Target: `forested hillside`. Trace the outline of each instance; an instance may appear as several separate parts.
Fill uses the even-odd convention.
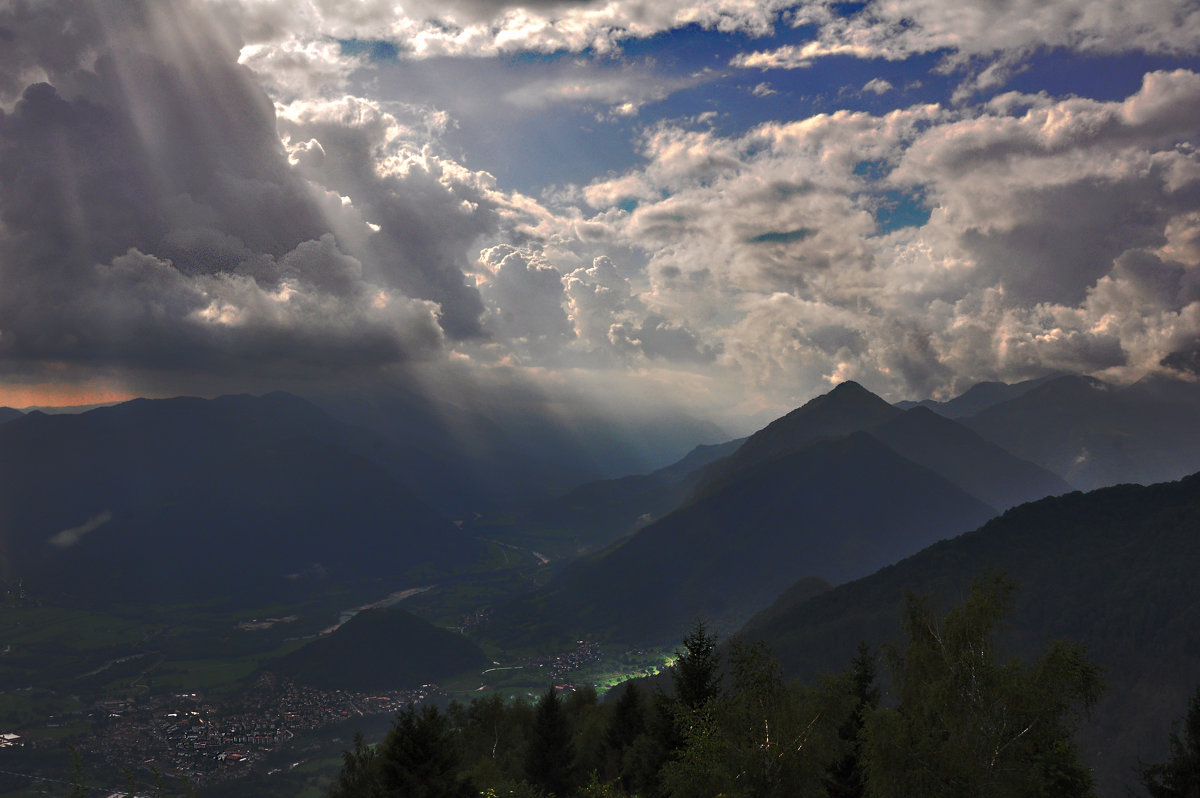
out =
[[[1100,671],[1076,644],[1054,643],[1025,663],[1012,658],[997,644],[997,631],[1011,606],[1012,586],[1004,577],[979,579],[963,603],[943,615],[914,595],[899,609],[906,635],[882,657],[893,688],[884,700],[876,676],[880,658],[865,643],[838,673],[806,684],[786,680],[766,645],[732,642],[722,667],[715,639],[701,623],[684,640],[673,668],[669,693],[627,684],[611,702],[599,703],[593,690],[561,694],[553,685],[533,704],[483,698],[442,711],[430,706],[401,713],[378,748],[357,740],[329,797],[364,798],[377,795],[500,796],[628,796],[684,798],[719,795],[752,798],[803,796],[970,796],[982,798],[1041,795],[1076,798],[1096,795],[1093,778],[1072,738],[1104,687]]]

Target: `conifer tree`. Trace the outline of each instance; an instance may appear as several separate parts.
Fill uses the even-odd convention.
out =
[[[637,736],[645,731],[646,723],[641,691],[632,680],[623,685],[620,696],[613,706],[610,720],[606,735],[606,744],[610,750],[622,750],[630,745]]]
[[[474,786],[461,773],[458,750],[451,739],[452,731],[447,717],[430,705],[418,710],[411,704],[398,714],[384,741],[374,751],[364,744],[361,735],[355,735],[355,751],[343,753],[344,765],[338,780],[329,793],[332,798],[466,798],[477,795]]]
[[[557,796],[566,796],[573,785],[571,767],[574,757],[574,748],[570,725],[555,687],[552,685],[538,702],[526,759],[525,772],[529,782]]]
[[[419,712],[412,705],[399,714],[381,749],[377,754],[384,795],[408,798],[467,798],[476,794],[473,785],[461,776],[458,752],[451,739],[452,731],[447,718],[435,706],[423,706]]]
[[[718,695],[720,678],[718,671],[719,659],[716,649],[717,637],[709,633],[703,621],[697,621],[691,632],[683,640],[683,650],[675,652],[676,660],[671,672],[677,698],[687,709],[697,710]]]
[[[336,782],[329,794],[330,798],[369,798],[374,788],[373,782],[378,778],[375,761],[375,749],[365,744],[361,731],[356,733],[354,739],[354,750],[343,751],[343,765]]]
[[[861,752],[861,737],[866,717],[878,707],[880,699],[880,690],[876,683],[876,665],[875,656],[865,642],[861,642],[848,676],[853,705],[850,714],[839,729],[839,736],[846,746],[846,753],[831,769],[825,781],[829,798],[863,798],[866,789]]]

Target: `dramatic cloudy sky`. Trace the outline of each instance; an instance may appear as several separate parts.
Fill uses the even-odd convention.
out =
[[[877,0],[833,3],[822,0],[407,0],[0,0],[0,405],[374,379],[404,370],[486,384],[491,375],[611,397],[661,396],[717,417],[782,409],[851,378],[892,399],[954,393],[981,379],[1018,380],[1062,369],[1129,381],[1155,369],[1196,370],[1200,337],[1200,8],[1197,0]]]

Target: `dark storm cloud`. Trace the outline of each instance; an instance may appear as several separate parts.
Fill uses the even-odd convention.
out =
[[[545,348],[574,338],[574,333],[565,310],[566,297],[561,272],[531,254],[506,245],[502,245],[483,251],[480,260],[491,272],[483,288],[492,309],[489,325],[505,339],[515,339],[537,347]]]
[[[369,102],[345,97],[333,103],[296,103],[279,120],[280,133],[301,144],[300,173],[343,196],[350,196],[362,217],[380,228],[366,243],[364,257],[369,257],[376,277],[408,294],[440,303],[440,324],[452,339],[479,337],[484,306],[477,290],[465,281],[463,271],[464,253],[479,239],[500,227],[495,201],[475,174],[440,160],[424,150],[396,142],[398,121]]]
[[[639,351],[647,357],[679,362],[709,363],[715,360],[717,353],[712,347],[703,345],[692,331],[660,315],[650,314],[638,325],[626,322],[613,326],[609,334],[612,343],[619,349]]]
[[[962,243],[975,254],[979,268],[977,277],[981,285],[1002,285],[1017,302],[1028,303],[1047,301],[1066,304],[1078,304],[1095,281],[1110,270],[1115,258],[1132,247],[1151,247],[1163,244],[1163,228],[1176,210],[1162,200],[1160,182],[1152,177],[1138,183],[1131,181],[1119,186],[1102,179],[1087,179],[1026,194],[1020,204],[1020,220],[1004,231],[965,230]]]
[[[1200,341],[1186,349],[1176,351],[1169,354],[1161,360],[1161,365],[1167,368],[1200,377]]]
[[[291,164],[278,135],[274,106],[247,69],[237,64],[237,49],[217,27],[187,2],[11,3],[0,9],[0,27],[9,33],[0,54],[0,94],[11,100],[0,116],[0,368],[29,371],[51,361],[117,365],[145,369],[241,370],[366,367],[426,356],[441,349],[443,330],[456,337],[479,335],[482,303],[463,273],[469,243],[497,224],[484,193],[468,179],[426,162],[426,168],[380,167],[383,152],[355,148],[327,129],[325,149],[314,140],[307,160],[343,161],[360,209],[356,229],[340,208],[331,208],[329,186],[313,183]]]

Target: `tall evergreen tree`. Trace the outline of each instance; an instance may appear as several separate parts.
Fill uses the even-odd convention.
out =
[[[696,710],[717,696],[720,690],[719,659],[716,649],[717,639],[715,635],[710,634],[704,622],[698,620],[692,630],[683,640],[683,651],[675,650],[676,659],[671,674],[677,699],[688,709]]]
[[[525,771],[529,782],[557,796],[566,796],[574,784],[571,766],[574,759],[574,748],[570,725],[555,687],[551,685],[539,701],[535,711],[534,722],[526,758]]]
[[[619,777],[626,790],[630,790],[633,785],[632,775],[622,767],[623,758],[639,736],[644,734],[647,728],[645,712],[641,691],[633,681],[625,682],[618,698],[612,707],[605,732],[604,744],[606,753],[606,774],[608,778]]]
[[[1170,734],[1171,758],[1166,762],[1144,766],[1141,772],[1142,782],[1152,798],[1200,798],[1200,686],[1190,702],[1185,718],[1182,737],[1177,723]]]
[[[827,776],[826,783],[829,798],[863,798],[866,789],[861,752],[862,746],[861,737],[866,717],[878,707],[880,699],[880,691],[876,681],[876,657],[865,642],[861,642],[856,656],[852,663],[848,676],[853,705],[850,714],[839,729],[839,736],[846,747],[846,753],[831,769]]]
[[[331,798],[469,798],[476,794],[475,788],[461,773],[458,750],[452,739],[452,730],[446,716],[440,713],[436,707],[426,706],[418,710],[412,704],[398,714],[384,741],[373,751],[364,744],[360,735],[355,738],[355,751],[343,753],[344,765],[338,781],[330,791]]]
[[[606,734],[606,745],[611,750],[622,750],[630,745],[637,736],[646,730],[646,721],[641,691],[633,680],[625,683],[617,700],[613,706]]]

